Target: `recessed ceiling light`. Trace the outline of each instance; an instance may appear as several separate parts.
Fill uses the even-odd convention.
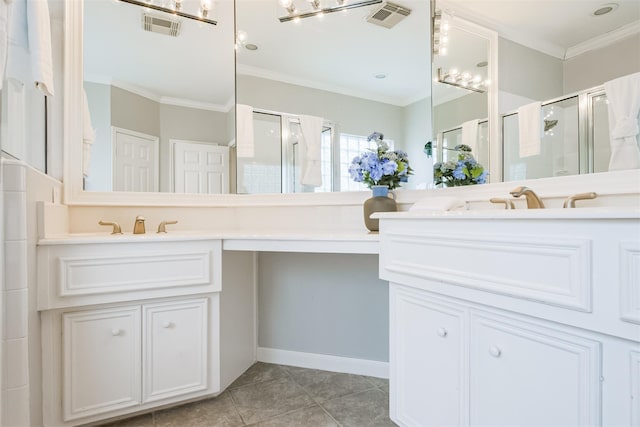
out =
[[[486,61],[482,61],[478,63],[475,65],[479,68],[482,68],[487,66],[488,64],[488,62]]]
[[[387,76],[387,74],[381,73],[377,74],[376,74],[373,76],[377,79],[385,79]]]
[[[609,13],[613,11],[618,8],[618,4],[616,3],[608,3],[610,4],[605,4],[597,8],[593,13],[594,16],[601,16]]]
[[[245,49],[253,51],[258,50],[258,46],[254,44],[249,43],[245,45]]]

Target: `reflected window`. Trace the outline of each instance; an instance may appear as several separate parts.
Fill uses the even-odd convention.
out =
[[[349,174],[349,167],[354,157],[359,156],[367,150],[376,150],[376,141],[367,141],[367,136],[340,133],[340,157],[339,161],[340,179],[340,191],[357,191],[368,190],[368,186],[363,183],[359,183],[352,180]],[[394,150],[394,141],[390,140],[384,140],[389,146],[390,150]]]

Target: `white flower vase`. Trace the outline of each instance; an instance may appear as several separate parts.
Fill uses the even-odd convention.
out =
[[[397,212],[397,205],[393,193],[389,191],[387,186],[379,185],[381,186],[372,186],[372,197],[366,200],[363,205],[365,226],[369,230],[375,232],[379,231],[379,220],[377,219],[370,218],[370,215],[377,212]]]

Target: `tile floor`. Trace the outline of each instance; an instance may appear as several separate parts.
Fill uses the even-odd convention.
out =
[[[104,427],[234,427],[239,426],[274,427],[374,427],[396,426],[388,417],[389,393],[387,380],[369,377],[262,363],[258,362],[251,367],[218,397],[155,412],[109,424]]]

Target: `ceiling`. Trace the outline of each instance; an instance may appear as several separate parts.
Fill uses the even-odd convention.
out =
[[[237,73],[261,76],[403,106],[429,95],[429,0],[396,0],[413,11],[410,15],[390,30],[366,22],[365,17],[378,6],[369,6],[293,22],[282,23],[276,18],[287,13],[273,0],[237,0],[237,29],[247,32],[247,42],[258,46],[258,50],[237,49]],[[176,103],[183,100],[221,110],[229,110],[234,98],[233,34],[234,30],[233,0],[214,0],[211,15],[218,23],[217,27],[182,18],[181,34],[177,38],[143,31],[141,27],[142,8],[110,0],[85,0],[85,75],[87,80],[112,84],[137,90],[163,102]],[[619,7],[613,13],[595,18],[591,14],[603,1],[587,0],[438,0],[439,4],[455,10],[455,14],[497,30],[502,36],[564,59],[586,40],[622,31],[640,30],[640,0],[617,0]],[[192,3],[199,0],[184,0],[184,11]],[[382,79],[374,77],[381,74],[387,75]],[[335,0],[322,0],[324,4]]]
[[[596,46],[607,34],[621,37],[634,33],[640,32],[640,0],[437,0],[439,8],[453,11],[454,15],[467,19],[497,31],[500,36],[564,60],[582,52],[581,46]],[[609,14],[594,17],[593,12],[604,5],[612,3],[617,4],[617,8]]]

